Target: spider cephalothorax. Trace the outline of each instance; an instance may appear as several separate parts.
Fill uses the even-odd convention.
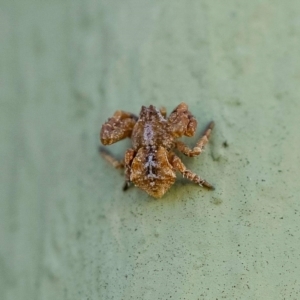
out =
[[[101,127],[100,138],[103,145],[109,145],[127,137],[131,138],[132,142],[132,148],[128,149],[125,154],[124,161],[119,162],[110,155],[107,151],[102,148],[100,149],[105,159],[112,163],[116,168],[125,168],[125,190],[131,182],[152,196],[158,198],[162,197],[165,193],[175,181],[176,177],[176,171],[181,172],[183,176],[196,183],[207,187],[213,189],[212,185],[191,171],[187,169],[178,156],[172,151],[176,149],[188,156],[192,157],[201,154],[203,148],[208,141],[214,122],[209,124],[204,134],[193,149],[189,149],[186,145],[176,139],[182,136],[193,136],[197,126],[197,121],[190,112],[187,105],[181,102],[167,118],[165,108],[159,110],[151,105],[148,107],[142,106],[141,111],[138,117],[133,114],[122,111],[116,111],[114,115]]]

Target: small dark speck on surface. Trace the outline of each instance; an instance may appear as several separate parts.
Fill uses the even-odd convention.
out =
[[[220,198],[213,197],[211,201],[210,201],[212,204],[219,205],[223,202]]]
[[[224,141],[222,145],[225,149],[226,148],[229,146],[227,141]]]

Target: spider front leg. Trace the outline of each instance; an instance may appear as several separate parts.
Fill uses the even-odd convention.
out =
[[[125,182],[123,187],[123,191],[126,191],[130,186],[131,165],[136,153],[135,152],[133,149],[128,149],[125,154],[124,163],[125,161]]]
[[[214,190],[214,187],[208,182],[204,179],[200,178],[200,176],[199,176],[191,171],[192,170],[188,170],[178,156],[176,156],[173,152],[172,155],[169,161],[170,161],[171,165],[185,177],[191,181],[201,186],[204,186],[212,190]]]
[[[184,135],[189,137],[193,136],[196,130],[197,126],[197,122],[195,118],[192,114],[188,109],[188,105],[186,103],[182,102],[174,109],[168,118],[168,130],[173,137],[175,139],[180,137]]]
[[[109,145],[131,136],[133,128],[138,118],[138,117],[133,114],[119,110],[114,113],[114,114],[107,122],[103,124],[100,133],[100,139],[103,145]]]
[[[195,147],[192,149],[191,149],[182,142],[180,141],[176,141],[176,148],[185,155],[191,157],[197,156],[198,155],[202,153],[204,146],[208,143],[211,133],[212,130],[215,124],[213,121],[209,123],[209,124],[203,135],[197,143]]]

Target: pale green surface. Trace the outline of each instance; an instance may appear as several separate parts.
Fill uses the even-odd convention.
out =
[[[148,1],[144,0],[78,1],[52,1],[43,2],[25,1],[2,1],[0,13],[1,155],[0,266],[0,300],[107,299],[300,299],[300,170],[300,4],[299,0],[283,1],[266,0],[262,1]],[[143,104],[165,105],[169,111],[182,101],[186,101],[199,121],[199,133],[212,118],[218,124],[206,152],[199,158],[184,160],[187,166],[214,184],[217,190],[210,192],[181,180],[158,202],[134,187],[124,194],[121,190],[123,177],[97,156],[99,126],[117,109],[125,109],[137,113]],[[111,147],[112,151],[120,157],[129,144],[128,140]],[[221,146],[225,140],[229,143],[228,149]],[[188,141],[190,146],[195,142],[194,138]]]

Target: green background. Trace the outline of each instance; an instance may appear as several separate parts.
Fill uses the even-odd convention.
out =
[[[0,8],[0,82],[1,94],[0,125],[1,130],[0,275],[0,298],[4,300],[85,299],[192,299],[300,299],[300,187],[299,182],[300,150],[300,0],[276,1],[203,0],[167,1],[134,0],[12,1],[2,0]],[[210,143],[201,157],[183,159],[188,167],[215,185],[216,190],[211,192],[180,179],[161,200],[155,200],[136,187],[122,193],[123,175],[99,157],[97,152],[100,125],[119,108],[138,114],[142,105],[166,106],[169,112],[182,101],[186,102],[198,120],[198,134],[202,131],[211,119],[217,123]],[[131,142],[124,141],[110,147],[111,151],[120,158]],[[195,137],[185,140],[191,147],[197,141]]]

